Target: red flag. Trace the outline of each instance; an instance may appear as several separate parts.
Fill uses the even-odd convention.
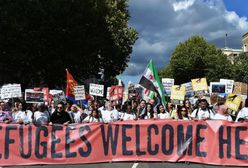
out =
[[[75,85],[76,87],[77,83],[67,69],[66,68],[67,78],[67,83],[66,92],[66,96],[69,98],[74,98],[75,97],[74,94],[74,87]]]

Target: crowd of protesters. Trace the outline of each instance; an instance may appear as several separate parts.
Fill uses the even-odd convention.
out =
[[[151,99],[147,101],[143,100],[138,101],[134,100],[129,100],[124,103],[116,103],[106,100],[105,103],[100,103],[89,99],[87,106],[73,104],[69,102],[65,104],[62,102],[55,104],[54,100],[49,103],[28,104],[23,101],[16,101],[13,103],[7,103],[3,101],[0,102],[0,122],[7,123],[45,125],[61,124],[66,125],[74,123],[90,123],[94,122],[107,123],[118,121],[131,120],[145,120],[149,119],[160,120],[226,120],[232,122],[248,122],[248,100],[242,103],[239,111],[234,113],[228,109],[223,99],[212,101],[214,102],[209,102],[204,98],[200,98],[192,105],[190,101],[187,99],[180,105],[176,105],[168,101],[165,108],[157,99]],[[109,117],[102,115],[107,113]]]

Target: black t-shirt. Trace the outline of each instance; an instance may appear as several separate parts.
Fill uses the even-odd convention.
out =
[[[69,121],[69,123],[72,123],[71,118],[67,112],[63,111],[61,112],[55,111],[52,115],[50,120],[52,123],[59,124],[63,124]]]

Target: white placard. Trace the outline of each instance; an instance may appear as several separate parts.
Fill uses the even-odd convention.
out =
[[[21,90],[21,85],[19,84],[9,84],[2,86],[1,91],[1,99],[5,99],[14,98],[22,97]]]
[[[103,97],[104,93],[104,85],[94,84],[90,83],[90,86],[89,91],[90,95],[93,95]]]
[[[228,94],[233,92],[234,80],[224,79],[220,79],[220,83],[226,84],[226,93]]]
[[[212,93],[225,93],[226,91],[226,84],[225,84],[218,82],[210,82],[209,92]]]
[[[174,84],[174,79],[168,78],[162,78],[162,84],[164,88],[165,92],[166,95],[170,95],[171,93],[171,89]]]
[[[78,86],[74,86],[74,90],[75,100],[82,100],[86,99],[85,94],[85,89],[84,85],[76,85]]]

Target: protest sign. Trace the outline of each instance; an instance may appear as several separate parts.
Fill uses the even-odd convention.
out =
[[[1,99],[17,98],[18,98],[22,97],[21,90],[21,85],[19,84],[6,84],[8,85],[3,85],[1,89]]]
[[[242,102],[242,97],[234,94],[228,94],[226,101],[226,103],[225,103],[228,107],[230,109],[236,112],[237,112],[240,106],[241,100]]]
[[[110,93],[111,87],[107,87],[107,91],[106,98],[108,100],[110,100]]]
[[[173,87],[172,85],[171,95],[171,99],[174,100],[184,100],[185,98],[186,91],[186,87],[185,86],[181,86],[181,87],[178,85],[174,85]]]
[[[128,90],[128,98],[131,99],[136,99],[134,100],[142,99],[143,95],[143,90],[144,90],[142,86],[138,85],[133,85],[129,87]]]
[[[44,92],[42,91],[35,91],[32,89],[26,89],[25,92],[25,99],[26,103],[44,103]]]
[[[225,83],[217,82],[210,82],[210,87],[209,92],[212,93],[218,93],[223,94],[221,93],[226,93],[226,84]]]
[[[162,84],[164,88],[165,92],[165,93],[167,96],[171,95],[171,89],[174,84],[174,79],[168,78],[162,78]]]
[[[234,82],[234,88],[233,92],[234,94],[243,95],[247,95],[247,87],[248,87],[246,83],[238,82]]]
[[[59,102],[63,102],[66,103],[66,99],[64,91],[60,90],[50,90],[49,93],[52,97],[53,100],[56,106]]]
[[[200,91],[207,91],[208,89],[207,81],[206,78],[199,78],[197,79],[193,79],[191,80],[192,84],[192,87],[195,92]]]
[[[82,100],[86,99],[85,94],[85,89],[84,85],[76,85],[78,86],[74,86],[74,92],[75,100]]]
[[[246,123],[233,123],[225,121],[204,121],[200,120],[196,122],[192,121],[168,120],[144,120],[134,121],[125,121],[107,124],[97,123],[81,124],[64,127],[62,125],[44,126],[40,126],[8,124],[0,124],[1,131],[0,142],[0,150],[1,154],[0,161],[0,166],[51,164],[76,164],[121,161],[131,161],[161,162],[165,161],[176,162],[195,162],[203,164],[227,165],[240,166],[248,166],[248,156],[247,152],[248,144],[248,131]]]
[[[50,101],[49,98],[50,98],[49,95],[49,88],[40,88],[36,87],[38,88],[33,88],[34,91],[43,91],[44,93],[44,101],[48,101],[46,102]]]
[[[186,88],[186,95],[187,97],[191,97],[195,94],[194,93],[192,86],[192,83],[190,82],[185,83],[181,84],[181,86],[185,86]]]
[[[113,101],[120,100],[123,98],[124,87],[122,86],[117,86],[119,85],[115,86],[111,86],[110,90],[109,91],[109,100]]]
[[[228,94],[233,92],[234,82],[234,80],[224,79],[220,79],[220,83],[226,84],[226,92],[224,93]]]
[[[104,85],[102,85],[90,83],[89,92],[90,95],[98,96],[103,97],[104,93]]]

